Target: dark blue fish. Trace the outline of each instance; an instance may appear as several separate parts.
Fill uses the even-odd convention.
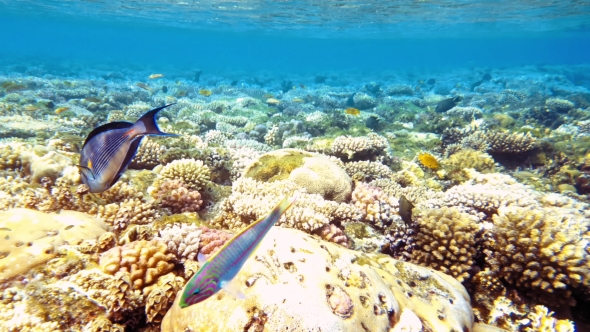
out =
[[[79,167],[82,180],[90,189],[91,193],[100,193],[112,187],[119,179],[135,155],[144,135],[176,136],[178,135],[161,132],[155,118],[158,112],[173,104],[169,104],[149,111],[134,123],[126,122],[112,122],[98,127],[89,133],[82,148]]]

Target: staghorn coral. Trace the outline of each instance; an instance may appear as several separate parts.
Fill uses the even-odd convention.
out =
[[[399,203],[397,199],[386,195],[382,189],[361,182],[357,182],[354,190],[352,194],[352,202],[361,212],[363,221],[369,223],[379,229],[382,230],[391,225],[394,220],[394,216],[397,216],[397,212],[399,207]]]
[[[179,179],[188,186],[193,189],[199,190],[204,188],[210,179],[211,173],[208,167],[201,160],[187,159],[182,159],[180,160],[176,160],[165,166],[164,166],[160,172],[160,176],[167,179]]]
[[[199,251],[200,239],[203,229],[197,226],[182,223],[184,224],[178,224],[168,225],[159,231],[158,236],[154,239],[162,241],[167,244],[168,251],[175,255],[177,262],[183,263],[187,260],[195,260]]]
[[[154,198],[158,201],[160,207],[167,208],[174,214],[188,212],[195,212],[199,210],[203,203],[201,195],[198,191],[189,189],[181,180],[176,179],[174,180],[164,180],[152,194]]]
[[[114,275],[118,272],[122,272],[129,273],[131,285],[135,289],[141,289],[146,286],[155,283],[160,276],[164,275],[172,270],[175,264],[171,263],[175,259],[174,255],[168,252],[166,243],[156,240],[147,241],[141,240],[124,245],[115,247],[107,251],[100,256],[99,264],[102,271],[108,274]]]
[[[538,299],[544,303],[559,304],[576,304],[572,294],[576,293],[588,299],[590,293],[590,249],[587,244],[590,239],[589,222],[585,219],[583,224],[574,218],[542,209],[529,208],[516,206],[500,207],[493,219],[494,226],[490,231],[490,237],[485,243],[488,264],[496,271],[501,278],[510,284],[522,289],[530,296]]]
[[[384,150],[390,146],[386,138],[374,133],[370,133],[366,136],[357,137],[343,136],[339,136],[335,138],[331,147],[331,154],[338,157],[349,160],[370,159],[384,152]]]
[[[428,266],[454,277],[461,282],[468,280],[471,276],[477,255],[478,235],[481,231],[478,220],[469,214],[463,213],[456,209],[444,207],[440,209],[423,209],[415,216],[416,224],[415,244],[411,256],[411,261],[419,265]]]

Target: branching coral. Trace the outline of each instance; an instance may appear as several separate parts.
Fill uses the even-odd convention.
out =
[[[528,132],[525,134],[521,133],[517,133],[497,131],[479,131],[471,135],[475,138],[480,139],[488,144],[488,152],[493,153],[500,153],[515,154],[527,152],[533,149],[536,143],[536,139]]]
[[[577,293],[587,298],[590,293],[590,248],[587,244],[590,240],[590,232],[588,228],[588,222],[582,224],[566,215],[551,213],[546,210],[513,206],[500,208],[497,215],[493,216],[494,227],[491,231],[491,237],[485,244],[489,263],[494,270],[498,271],[499,276],[507,282],[526,291],[529,295],[545,303],[574,305],[573,293]]]
[[[368,182],[377,179],[384,178],[388,178],[392,175],[392,171],[386,166],[379,162],[365,161],[360,161],[356,162],[350,162],[346,163],[344,167],[346,171],[353,180],[362,181]]]
[[[382,189],[361,182],[357,182],[354,190],[352,194],[352,203],[362,212],[362,220],[382,230],[391,225],[397,213],[399,206],[398,200],[385,194]]]
[[[370,133],[366,136],[357,137],[341,136],[335,138],[331,148],[331,154],[335,155],[335,156],[351,160],[366,159],[371,159],[384,152],[385,149],[389,147],[389,144],[386,138],[374,133]]]
[[[162,163],[162,157],[166,151],[166,147],[147,137],[144,137],[142,142],[135,156],[132,160],[129,166],[130,169],[146,169],[151,170],[156,166]]]
[[[174,179],[176,180],[165,180],[153,193],[154,198],[156,199],[161,207],[169,209],[172,213],[195,212],[199,210],[203,202],[201,195],[198,191],[187,188],[181,180]]]
[[[422,210],[416,217],[417,228],[414,248],[411,257],[411,261],[420,265],[425,265],[450,275],[461,281],[468,280],[471,276],[477,254],[478,236],[481,227],[477,224],[478,220],[469,214],[459,212],[457,209],[444,207],[440,209]]]
[[[159,236],[155,240],[160,240],[167,244],[168,251],[174,254],[178,262],[183,263],[187,260],[195,260],[199,251],[200,240],[202,229],[198,226],[186,224],[172,224],[174,225],[169,225],[159,231]]]
[[[155,240],[148,241],[142,240],[140,241],[132,242],[123,246],[118,246],[111,249],[101,255],[99,264],[102,271],[108,274],[114,275],[118,272],[122,272],[129,273],[131,284],[134,289],[141,289],[146,286],[155,283],[159,277],[171,271],[174,266],[173,262],[175,258],[173,254],[169,253],[166,243]]]
[[[160,176],[169,179],[176,179],[180,180],[193,189],[199,190],[205,187],[207,182],[210,180],[210,170],[201,160],[187,159],[183,159],[179,160],[176,160],[165,166],[160,172]]]

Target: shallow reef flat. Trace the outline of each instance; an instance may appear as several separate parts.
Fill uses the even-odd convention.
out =
[[[23,64],[0,69],[0,331],[279,331],[471,331],[582,331],[590,326],[590,246],[590,66],[542,66],[426,72],[384,73],[364,76],[360,73],[276,74],[266,72],[247,74],[122,69],[114,71]],[[77,166],[85,139],[93,128],[112,121],[135,121],[149,109],[175,103],[159,113],[159,128],[178,137],[145,137],[122,179],[103,193],[92,193],[82,184]],[[203,302],[181,310],[178,303],[183,287],[199,268],[198,254],[213,255],[236,233],[265,215],[288,194],[299,198],[285,213],[235,279],[247,299],[237,299],[223,291]]]

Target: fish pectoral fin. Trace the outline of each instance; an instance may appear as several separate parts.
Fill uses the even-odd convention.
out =
[[[234,277],[234,279],[233,279],[229,281],[221,281],[219,285],[222,289],[233,296],[237,299],[241,299],[242,300],[246,298],[246,296],[241,292],[239,283],[237,283]]]
[[[81,165],[76,165],[76,167],[78,167],[83,175],[89,180],[95,180],[96,178],[95,174],[94,173],[89,167]]]

